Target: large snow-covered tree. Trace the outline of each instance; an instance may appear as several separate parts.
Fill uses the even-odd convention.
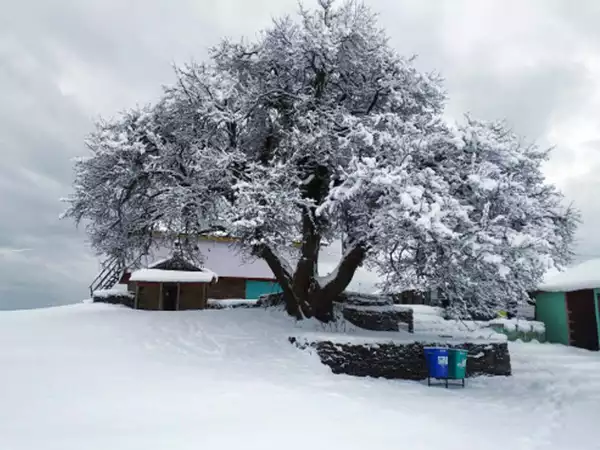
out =
[[[370,240],[374,252],[372,264],[385,278],[385,288],[393,291],[399,286],[418,290],[437,289],[448,303],[450,316],[488,318],[503,310],[514,313],[518,304],[525,301],[549,267],[562,266],[570,260],[573,237],[579,218],[577,211],[565,206],[563,196],[551,185],[545,183],[541,169],[549,154],[534,145],[527,145],[501,123],[487,123],[467,118],[466,123],[456,128],[441,124],[437,131],[430,130],[426,152],[411,152],[411,161],[391,167],[373,160],[362,160],[330,194],[334,207],[351,207],[357,210],[369,208],[372,192],[384,192],[378,198],[381,203],[368,218],[373,234]]]
[[[443,120],[444,94],[438,77],[417,71],[411,61],[396,55],[369,9],[354,0],[335,8],[330,0],[321,0],[318,10],[300,10],[299,19],[278,19],[253,42],[223,42],[211,51],[208,63],[187,65],[177,70],[177,84],[166,89],[159,103],[132,111],[115,120],[100,123],[87,141],[92,155],[77,161],[75,187],[66,216],[86,222],[93,246],[101,254],[132,260],[156,244],[156,231],[161,228],[189,238],[180,245],[193,250],[194,237],[216,226],[239,238],[244,251],[267,262],[283,290],[288,312],[297,317],[314,317],[326,321],[332,318],[332,301],[348,286],[357,268],[366,262],[386,276],[386,289],[438,287],[445,292],[458,314],[491,308],[518,297],[538,279],[545,265],[567,262],[577,215],[561,207],[562,196],[545,182],[539,167],[547,153],[525,146],[500,125],[469,120],[458,128]],[[337,269],[325,277],[318,277],[319,252],[323,245],[337,239],[342,240],[344,250]],[[291,265],[284,256],[292,241],[300,243]],[[493,293],[500,290],[507,294],[500,298]]]

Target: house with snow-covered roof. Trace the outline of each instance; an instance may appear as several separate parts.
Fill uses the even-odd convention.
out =
[[[562,271],[548,273],[534,294],[535,302],[535,314],[536,320],[543,322],[546,328],[546,336],[548,341],[593,350],[600,350],[600,259],[591,259]]]
[[[211,236],[201,236],[196,246],[198,253],[198,260],[202,261],[201,269],[209,271],[215,275],[215,281],[210,283],[206,287],[206,298],[211,299],[256,299],[265,294],[280,292],[280,288],[271,270],[263,260],[250,257],[242,252],[236,244],[236,240],[231,237]],[[116,261],[112,261],[107,264],[89,288],[93,297],[95,292],[104,292],[114,288],[119,291],[119,285],[129,285],[131,293],[134,286],[130,286],[130,281],[136,281],[132,277],[139,276],[140,272],[148,274],[153,269],[160,268],[161,264],[172,259],[174,255],[174,249],[166,245],[155,249],[135,263],[121,265]],[[161,274],[165,277],[170,274]],[[164,284],[169,281],[163,280]]]
[[[206,235],[199,238],[197,243],[198,257],[194,264],[211,271],[217,276],[217,281],[209,286],[207,291],[208,299],[256,299],[263,295],[281,291],[274,275],[264,260],[252,257],[242,251],[235,238],[218,235]],[[104,264],[99,274],[90,285],[90,295],[94,298],[120,296],[127,293],[127,286],[132,272],[138,269],[149,268],[173,257],[178,250],[171,245],[173,240],[153,249],[138,261],[123,264],[113,258]],[[348,289],[355,292],[373,294],[376,290],[376,284],[381,281],[377,274],[371,272],[363,267],[359,267]],[[319,265],[319,275],[325,276],[335,270],[342,253],[341,242],[336,241],[321,249],[321,259]],[[295,246],[291,246],[287,255],[289,263],[294,264],[296,257]],[[129,291],[132,296],[135,291]]]
[[[133,307],[136,309],[173,311],[191,309],[203,309],[207,306],[209,289],[217,282],[218,278],[216,274],[208,269],[197,267],[187,261],[180,256],[176,255],[172,258],[161,261],[149,267],[136,270],[129,274],[127,291],[133,296]]]

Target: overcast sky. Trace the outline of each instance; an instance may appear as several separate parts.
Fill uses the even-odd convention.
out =
[[[0,310],[78,302],[87,296],[86,287],[97,273],[97,261],[85,244],[85,236],[70,223],[57,220],[64,206],[58,200],[70,192],[72,157],[86,153],[82,142],[97,116],[111,117],[121,110],[156,99],[162,85],[173,82],[172,63],[204,59],[208,48],[222,37],[252,36],[275,16],[296,11],[297,0],[0,0]],[[392,45],[405,55],[418,54],[419,68],[440,71],[445,78],[449,97],[448,114],[459,119],[465,111],[485,119],[504,118],[521,134],[544,145],[556,147],[546,173],[582,211],[585,222],[578,234],[578,251],[582,257],[600,255],[600,152],[600,1],[591,0],[369,0],[390,34]]]

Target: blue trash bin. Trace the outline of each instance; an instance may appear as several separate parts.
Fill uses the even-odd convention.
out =
[[[448,365],[449,355],[448,348],[436,347],[426,347],[424,348],[428,372],[428,385],[430,382],[431,378],[448,380]]]

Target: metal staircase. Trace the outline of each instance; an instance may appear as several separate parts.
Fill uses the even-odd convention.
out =
[[[90,291],[90,296],[93,297],[93,293],[98,290],[109,289],[119,282],[125,269],[125,266],[120,258],[112,257],[102,263],[102,269],[98,275],[94,280],[89,287]]]

